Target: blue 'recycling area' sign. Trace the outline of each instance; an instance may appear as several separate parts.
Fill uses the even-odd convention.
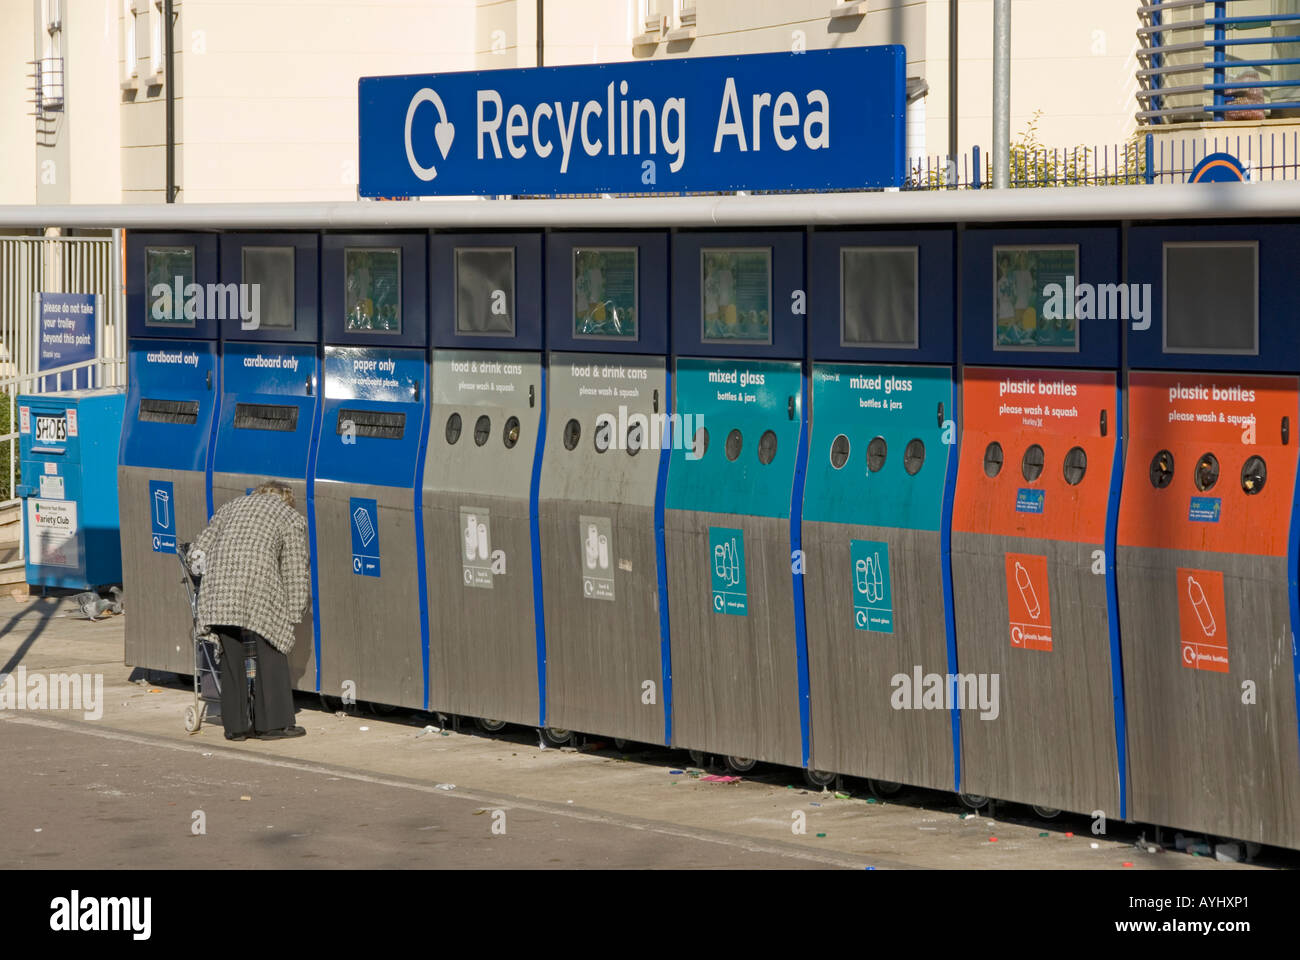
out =
[[[366,197],[589,193],[652,193],[697,191],[878,188],[901,185],[905,163],[905,49],[900,45],[744,56],[635,61],[622,63],[369,78],[359,80],[360,194]]]

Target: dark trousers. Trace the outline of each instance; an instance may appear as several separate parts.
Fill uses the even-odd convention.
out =
[[[222,641],[221,679],[222,717],[225,731],[230,734],[262,733],[294,726],[295,711],[287,656],[277,650],[259,634],[236,627],[219,626],[212,628]],[[246,653],[244,638],[254,642],[256,649],[256,673],[253,687],[252,716],[249,709],[248,678],[245,667]]]

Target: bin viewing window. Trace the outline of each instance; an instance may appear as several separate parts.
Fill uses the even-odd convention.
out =
[[[692,449],[695,459],[700,459],[706,454],[709,444],[709,433],[706,427],[701,427],[696,430]]]
[[[916,475],[924,464],[925,456],[925,449],[924,442],[918,438],[914,438],[908,444],[904,452],[904,469],[908,475]]]
[[[1077,352],[1079,348],[1077,324],[1072,304],[1064,303],[1065,289],[1073,289],[1079,275],[1079,249],[1077,245],[1041,246],[995,246],[993,253],[994,350]]]
[[[841,251],[841,347],[918,348],[918,251],[916,247],[896,248],[844,247]]]
[[[563,444],[566,450],[571,451],[575,449],[580,439],[581,429],[579,422],[575,419],[570,419],[566,423],[563,433]]]
[[[146,326],[191,327],[195,326],[195,316],[186,317],[184,307],[184,289],[195,281],[195,248],[191,246],[147,246],[145,252]]]
[[[400,333],[402,328],[401,301],[401,250],[397,248],[346,248],[344,252],[345,294],[345,330],[351,332]]]
[[[1172,453],[1167,450],[1160,450],[1154,455],[1149,468],[1149,478],[1153,487],[1160,489],[1168,487],[1173,480],[1175,464]]]
[[[777,437],[774,431],[769,429],[762,434],[760,438],[758,450],[758,459],[762,465],[769,465],[773,460],[775,456],[778,442]]]
[[[743,447],[743,438],[740,429],[733,429],[728,435],[725,444],[725,455],[729,461],[735,461],[739,456]]]
[[[887,457],[887,444],[883,437],[877,436],[868,442],[867,453],[867,462],[868,470],[873,473],[882,469]]]
[[[249,246],[242,249],[242,281],[246,284],[256,284],[258,289],[256,328],[293,330],[295,325],[294,272],[295,252],[293,246]]]
[[[574,304],[573,332],[575,337],[603,339],[634,340],[638,339],[638,253],[636,248],[604,247],[598,248],[575,248],[573,252]]]
[[[1165,243],[1164,248],[1164,319],[1163,350],[1167,353],[1209,353],[1259,355],[1258,244],[1253,242],[1236,243]]]
[[[197,401],[188,401],[142,398],[138,409],[138,420],[142,422],[168,423],[188,425],[196,425],[200,406]]]
[[[474,432],[474,439],[476,446],[482,447],[486,444],[491,432],[491,421],[489,415],[480,415],[476,421]]]
[[[356,436],[385,439],[401,439],[404,433],[405,412],[388,412],[360,409],[339,409],[336,429],[336,433],[340,435],[348,432],[350,426]]]
[[[1267,470],[1265,460],[1261,457],[1255,455],[1248,458],[1243,466],[1241,473],[1241,485],[1244,493],[1248,495],[1255,495],[1261,492],[1266,482]]]
[[[244,429],[295,432],[297,425],[299,409],[297,405],[278,405],[243,403],[237,403],[233,425],[235,429]]]
[[[998,476],[1004,463],[1004,453],[1001,444],[995,441],[989,443],[986,449],[984,457],[984,471],[989,478],[994,478]]]
[[[1032,444],[1026,450],[1022,458],[1022,475],[1026,482],[1035,482],[1042,474],[1045,461],[1044,450],[1040,444]]]
[[[771,344],[771,292],[772,254],[770,249],[741,248],[737,249],[703,248],[701,254],[702,342],[741,342]]]
[[[462,420],[459,413],[453,412],[449,417],[445,426],[445,439],[449,445],[453,445],[457,443],[460,438],[462,430]]]
[[[461,335],[514,337],[515,333],[515,252],[513,247],[490,248],[455,248],[456,287],[456,332]]]
[[[1087,468],[1087,459],[1086,452],[1082,447],[1076,446],[1068,451],[1063,462],[1063,474],[1066,481],[1070,486],[1079,485],[1086,474]]]
[[[1194,483],[1198,491],[1205,492],[1211,490],[1217,483],[1220,472],[1219,461],[1213,453],[1207,452],[1199,460],[1194,473]]]
[[[503,432],[503,444],[508,449],[513,449],[517,443],[520,435],[520,422],[517,417],[512,416],[507,419]]]
[[[842,469],[850,456],[850,443],[846,435],[840,434],[835,437],[832,443],[830,454],[830,460],[833,468],[837,470]]]

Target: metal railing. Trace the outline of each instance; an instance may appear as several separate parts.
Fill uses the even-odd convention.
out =
[[[66,237],[16,236],[0,237],[0,510],[18,503],[14,494],[20,475],[17,396],[21,393],[40,393],[85,384],[95,387],[122,386],[125,382],[126,341],[120,276],[121,248],[119,233],[112,237]],[[38,293],[98,294],[100,308],[96,318],[97,358],[41,370],[37,354],[39,338]],[[1,570],[21,563],[21,540],[19,560],[1,565]]]
[[[1300,111],[1300,0],[1151,0],[1137,8],[1142,25],[1137,32],[1141,46],[1137,55],[1142,65],[1137,74],[1140,85],[1138,120],[1147,123],[1238,120],[1257,120]]]

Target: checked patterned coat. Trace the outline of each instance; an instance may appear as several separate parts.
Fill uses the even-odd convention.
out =
[[[190,552],[202,551],[203,575],[199,593],[199,619],[204,626],[235,625],[260,634],[280,652],[288,654],[294,645],[293,627],[302,617],[310,597],[310,584],[306,524],[302,516],[273,494],[254,494],[232,500],[218,509],[208,527],[195,540]]]

